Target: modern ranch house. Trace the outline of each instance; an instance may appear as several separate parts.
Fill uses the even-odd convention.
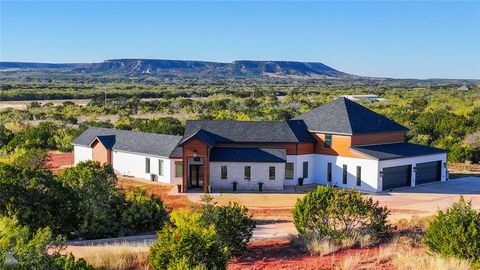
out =
[[[405,142],[407,128],[346,98],[338,98],[293,119],[285,121],[223,121],[209,120],[187,121],[184,136],[174,136],[101,128],[90,128],[73,141],[75,163],[88,160],[111,164],[118,175],[127,176],[174,184],[181,184],[183,192],[195,190],[207,192],[209,185],[214,191],[231,190],[234,185],[240,190],[259,190],[260,185],[266,190],[283,190],[283,186],[314,183],[374,192],[438,181],[447,181],[446,154],[444,150]]]

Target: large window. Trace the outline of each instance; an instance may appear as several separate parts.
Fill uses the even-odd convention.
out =
[[[222,165],[221,168],[221,179],[227,179],[227,167],[226,165]]]
[[[294,163],[286,163],[285,166],[285,179],[293,179],[294,175]]]
[[[146,157],[145,160],[145,173],[150,173],[150,158]]]
[[[361,167],[359,166],[357,166],[356,175],[356,184],[357,186],[361,186]]]
[[[308,178],[308,162],[303,162],[303,178]]]
[[[175,177],[183,177],[183,162],[181,161],[176,161],[175,164]]]
[[[345,186],[347,183],[347,165],[343,165],[343,174],[342,181]]]
[[[327,163],[327,180],[328,182],[332,182],[332,163],[328,162],[330,163]]]
[[[164,160],[160,159],[158,161],[158,174],[159,176],[163,176],[163,161]]]
[[[269,180],[275,180],[275,166],[270,166],[269,169]]]
[[[249,166],[245,166],[244,169],[244,179],[246,180],[250,180],[251,178],[251,167]]]
[[[332,134],[325,134],[325,141],[324,145],[326,148],[330,148],[332,145]]]

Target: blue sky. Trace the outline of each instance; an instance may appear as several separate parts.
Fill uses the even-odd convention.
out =
[[[115,58],[145,58],[202,60],[226,62],[245,59],[258,60],[288,60],[321,62],[345,72],[359,75],[404,78],[465,78],[480,79],[480,2],[358,2],[272,2],[161,2],[157,1],[137,2],[106,2],[86,1],[80,2],[66,1],[46,2],[6,1],[0,0],[0,61],[61,62],[95,62]]]

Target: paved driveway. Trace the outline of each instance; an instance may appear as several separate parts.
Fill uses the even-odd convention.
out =
[[[453,179],[446,182],[437,182],[421,185],[411,188],[401,188],[391,192],[387,192],[372,194],[373,199],[378,201],[392,210],[392,218],[408,218],[414,215],[429,215],[434,213],[439,209],[446,209],[459,199],[462,194],[466,200],[471,200],[472,206],[476,209],[480,209],[480,178],[476,177],[464,177],[466,178]]]

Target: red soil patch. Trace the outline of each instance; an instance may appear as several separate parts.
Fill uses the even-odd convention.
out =
[[[374,257],[378,254],[379,248],[377,247],[373,248],[347,249],[324,256],[313,256],[303,253],[292,245],[288,240],[272,240],[266,241],[250,243],[244,256],[231,260],[228,266],[227,270],[266,269],[304,269],[308,270],[329,269],[334,269],[338,268],[346,257],[351,256],[358,256],[362,258],[361,269],[371,269],[390,270],[395,268],[388,262],[379,263]],[[372,258],[366,260],[364,258]]]
[[[172,188],[176,188],[176,186],[170,185],[166,185],[155,183],[151,183],[146,181],[136,180],[120,177],[119,178],[117,184],[120,189],[124,190],[128,190],[137,187],[141,188],[147,191],[147,193],[155,195],[161,198],[164,202],[167,207],[171,209],[186,208],[191,208],[195,203],[190,200],[184,195],[168,195]]]
[[[66,167],[70,166],[74,164],[74,155],[72,152],[68,153],[58,152],[50,152],[47,154],[47,158],[45,164],[45,168],[49,169],[55,172],[61,171],[64,167]]]

